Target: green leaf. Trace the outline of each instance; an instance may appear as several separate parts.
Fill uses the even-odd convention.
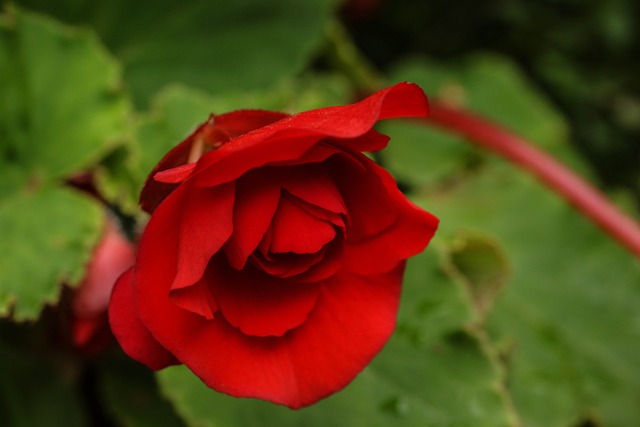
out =
[[[640,344],[640,263],[564,202],[528,177],[505,165],[496,163],[471,179],[461,182],[451,192],[427,194],[419,201],[442,219],[439,239],[449,238],[462,229],[490,233],[500,240],[513,266],[513,280],[497,300],[488,320],[488,326],[492,339],[501,350],[508,367],[508,383],[517,409],[527,427],[573,427],[580,419],[593,418],[608,427],[633,427],[640,418],[640,372],[637,367]]]
[[[2,241],[0,248],[0,317],[12,314],[16,320],[36,319],[45,304],[56,302],[63,282],[73,286],[81,280],[95,244],[101,233],[104,216],[101,208],[87,197],[67,188],[45,187],[33,192],[25,191],[16,194],[0,202],[0,234]]]
[[[461,281],[453,279],[445,262],[441,261],[438,256],[429,252],[433,249],[427,249],[426,251],[409,260],[405,272],[402,298],[398,318],[398,331],[419,346],[435,343],[447,336],[455,333],[475,321],[476,317],[472,307],[470,296]]]
[[[210,390],[185,367],[171,367],[157,374],[164,394],[175,404],[177,410],[190,426],[245,427],[269,425],[285,426],[390,426],[443,427],[447,426],[472,427],[490,427],[515,426],[516,415],[509,409],[508,398],[501,390],[501,373],[482,342],[476,335],[462,330],[473,316],[462,287],[449,280],[433,253],[426,253],[410,261],[408,268],[398,330],[379,356],[344,390],[312,406],[295,411],[258,400],[233,398]]]
[[[128,129],[129,102],[121,92],[118,67],[90,31],[67,28],[47,18],[12,8],[0,16],[0,111],[0,233],[2,240],[0,247],[0,316],[13,315],[16,320],[36,319],[44,305],[56,303],[62,284],[76,285],[80,281],[101,231],[104,216],[98,203],[65,187],[64,181],[92,168],[121,142]]]
[[[264,88],[291,77],[300,72],[318,48],[335,5],[336,0],[320,0],[307,2],[294,0],[249,0],[221,1],[193,0],[176,3],[170,0],[140,1],[136,2],[104,0],[100,1],[91,0],[68,2],[52,2],[48,0],[24,0],[19,3],[45,11],[68,22],[91,24],[107,45],[125,65],[125,77],[138,103],[146,103],[153,94],[168,83],[179,82],[217,93]]]
[[[96,163],[118,143],[127,127],[126,116],[129,111],[127,102],[120,92],[119,69],[90,32],[66,28],[46,18],[12,9],[0,20],[0,91],[3,95],[0,105],[0,180],[9,175],[12,184],[22,181],[34,184],[68,177]]]

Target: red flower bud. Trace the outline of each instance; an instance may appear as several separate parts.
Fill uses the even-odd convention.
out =
[[[123,272],[133,265],[135,258],[135,246],[124,237],[114,220],[109,219],[106,224],[105,232],[90,261],[85,278],[73,296],[71,305],[72,319],[72,341],[76,347],[90,354],[98,352],[104,348],[111,338],[107,313],[111,292],[116,281]]]

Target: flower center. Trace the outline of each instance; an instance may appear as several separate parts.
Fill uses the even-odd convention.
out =
[[[270,227],[266,232],[256,250],[249,258],[250,262],[259,269],[271,275],[278,277],[288,277],[304,273],[322,261],[330,249],[336,242],[336,238],[344,233],[344,223],[340,215],[309,204],[283,190],[278,207],[272,219]]]

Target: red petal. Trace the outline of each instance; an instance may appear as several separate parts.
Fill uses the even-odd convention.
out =
[[[140,204],[143,210],[152,213],[161,202],[177,187],[176,183],[170,184],[154,180],[155,175],[160,172],[182,166],[187,164],[190,152],[196,136],[206,124],[199,126],[187,139],[186,139],[169,151],[154,168],[148,176],[146,180],[140,195]],[[194,171],[191,168],[189,172]]]
[[[428,112],[427,100],[422,90],[416,85],[409,83],[400,83],[377,93],[355,104],[311,110],[287,117],[272,124],[236,138],[203,158],[197,170],[205,172],[198,180],[200,185],[209,186],[235,179],[249,170],[271,163],[297,159],[319,141],[325,138],[357,139],[357,149],[367,151],[379,149],[383,143],[381,137],[359,138],[371,130],[378,120],[396,117],[425,116]]]
[[[123,349],[129,356],[155,370],[178,363],[172,354],[156,341],[140,320],[137,312],[134,276],[134,271],[132,267],[124,273],[117,281],[112,293],[109,308],[109,318],[112,331]]]
[[[370,131],[375,123],[379,120],[398,117],[422,117],[428,115],[428,104],[425,94],[417,85],[410,83],[399,83],[376,93],[354,104],[316,109],[289,116],[270,127],[270,131],[288,129],[297,129],[324,135],[328,137],[341,138],[357,138]]]
[[[355,240],[378,233],[386,228],[396,220],[398,207],[396,201],[392,200],[380,174],[381,168],[374,168],[375,163],[360,153],[344,154],[332,157],[327,163],[337,184],[347,208],[349,220],[348,235],[348,240]]]
[[[270,224],[279,202],[281,190],[278,185],[261,174],[257,173],[244,177],[237,182],[236,200],[234,208],[234,231],[224,247],[229,262],[235,269],[242,269],[248,258],[254,251],[262,239]]]
[[[282,178],[282,186],[291,194],[313,205],[317,206],[334,213],[346,213],[346,207],[341,195],[334,182],[322,164],[306,164],[297,167],[281,168],[286,170],[289,175]]]
[[[196,171],[198,175],[198,186],[212,186],[237,179],[249,171],[271,164],[281,164],[296,161],[321,140],[321,135],[310,135],[302,131],[294,129],[288,132],[266,137],[261,136],[272,127],[267,127],[239,137],[217,150],[208,153],[200,159]],[[324,153],[329,154],[335,152],[335,148],[329,149],[325,146]]]
[[[194,166],[187,166],[192,146],[196,139],[203,136],[211,142],[215,141],[226,142],[230,139],[277,121],[288,115],[282,113],[258,110],[241,110],[217,116],[213,115],[184,140],[170,151],[156,166],[150,174],[142,190],[140,200],[142,208],[149,213],[153,212],[159,203],[167,197],[177,186],[163,183],[170,178],[161,172],[183,166],[178,173],[174,171],[171,175],[170,182],[175,183],[181,182],[190,176]],[[153,179],[158,174],[160,181]]]
[[[286,278],[299,275],[312,269],[319,264],[323,264],[328,249],[327,245],[317,252],[308,254],[283,253],[281,254],[268,254],[268,257],[261,254],[256,254],[251,257],[251,263],[257,267],[261,271],[269,275],[281,278]],[[296,276],[295,281],[319,281],[317,280],[305,280]],[[307,274],[303,276],[306,278]]]
[[[220,133],[224,133],[229,139],[237,137],[259,128],[266,126],[282,119],[288,116],[288,114],[262,110],[239,110],[215,116],[215,125]]]
[[[280,202],[272,221],[271,228],[271,238],[269,251],[273,253],[280,253],[293,252],[299,254],[303,254],[314,253],[318,251],[335,237],[336,231],[333,225],[310,214],[296,203],[294,198],[285,193],[280,197]]]
[[[172,287],[173,291],[194,284],[201,278],[212,256],[219,251],[232,234],[233,228],[233,209],[235,189],[235,183],[228,183],[212,188],[199,188],[192,186],[190,182],[184,184],[162,204],[171,204],[171,209],[174,213],[166,220],[171,226],[179,228],[177,260],[177,270]]]
[[[227,321],[248,335],[264,337],[269,336],[280,336],[303,323],[314,306],[319,295],[319,284],[302,284],[285,280],[281,280],[259,272],[252,268],[248,268],[242,271],[232,269],[222,263],[212,266],[213,273],[210,284],[219,303],[222,312]]]
[[[408,200],[395,188],[394,202],[399,208],[399,213],[394,223],[381,232],[356,241],[346,241],[344,247],[343,268],[348,271],[363,274],[378,274],[390,270],[399,262],[419,253],[427,246],[437,229],[439,221],[436,217],[413,204]]]
[[[211,281],[209,273],[210,269],[207,269],[204,275],[196,284],[182,288],[171,290],[170,295],[172,301],[179,306],[194,313],[198,314],[207,319],[213,319],[215,314],[220,309],[211,291],[210,283]]]
[[[363,135],[355,138],[345,139],[332,138],[327,140],[327,142],[335,146],[340,147],[341,150],[347,150],[353,152],[373,152],[381,150],[387,146],[390,139],[387,135],[382,134],[373,129],[372,129]]]
[[[350,220],[344,247],[343,267],[347,270],[361,274],[378,274],[390,270],[399,262],[422,251],[433,237],[438,225],[438,219],[413,204],[400,192],[394,179],[387,171],[359,153],[349,155],[333,156],[328,163],[332,165],[334,178],[337,180],[348,208]]]
[[[346,208],[339,192],[331,179],[320,165],[306,164],[301,166],[266,167],[251,171],[237,181],[236,200],[234,210],[234,232],[225,245],[225,251],[231,265],[237,269],[243,268],[248,258],[254,251],[268,229],[280,199],[281,188],[285,188],[290,193],[309,202],[298,200],[298,205],[313,216],[343,227],[345,222],[341,215],[333,212],[345,212]],[[318,151],[326,154],[326,150],[321,149]]]
[[[192,173],[196,166],[196,163],[190,163],[184,165],[162,171],[155,173],[153,178],[156,182],[168,184],[178,184],[186,180]]]
[[[345,214],[336,213],[306,202],[296,198],[296,203],[303,209],[316,218],[324,220],[333,224],[341,228],[341,229],[345,228],[346,223],[345,222],[346,206],[345,209]]]
[[[291,159],[287,159],[280,161],[269,162],[269,167],[278,168],[288,166],[304,166],[322,162],[334,155],[342,152],[343,151],[332,145],[326,140],[322,140],[306,151],[299,157]]]
[[[314,282],[324,280],[332,276],[341,269],[342,260],[343,244],[341,237],[338,241],[332,243],[324,255],[323,253],[323,259],[315,265],[311,267],[304,273],[296,277],[296,280],[303,282]]]
[[[325,286],[315,309],[303,326],[293,332],[286,347],[290,365],[296,380],[295,384],[285,384],[293,387],[282,387],[284,404],[294,408],[307,405],[343,388],[365,367],[382,348],[394,331],[399,300],[404,262],[395,269],[384,275],[366,277],[346,274],[333,277]]]
[[[422,89],[414,83],[406,82],[402,82],[386,89],[388,92],[384,95],[385,99],[381,106],[380,119],[385,119],[401,117],[426,117],[429,113],[429,107],[427,98]]]

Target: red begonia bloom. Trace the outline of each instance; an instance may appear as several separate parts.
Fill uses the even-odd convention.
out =
[[[153,214],[142,236],[135,266],[119,279],[111,298],[110,319],[113,331],[125,352],[155,370],[182,362],[213,389],[238,397],[255,397],[299,409],[345,387],[381,349],[394,330],[405,260],[424,249],[434,234],[439,220],[407,200],[388,173],[360,152],[384,149],[389,138],[372,129],[377,120],[405,116],[425,116],[428,112],[427,98],[418,86],[402,82],[352,105],[324,108],[293,115],[261,111],[239,111],[212,117],[158,163],[141,194],[142,207]]]

